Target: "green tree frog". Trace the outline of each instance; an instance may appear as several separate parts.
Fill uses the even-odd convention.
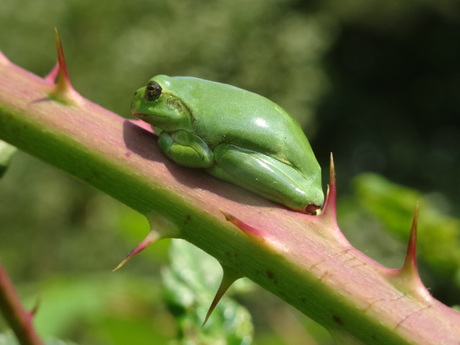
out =
[[[164,154],[179,165],[195,168],[202,168],[215,177],[225,180],[296,211],[312,214],[324,203],[324,196],[321,184],[321,170],[309,143],[298,123],[281,107],[269,100],[257,94],[229,85],[191,77],[174,77],[159,75],[152,78],[145,87],[139,88],[135,93],[132,105],[132,115],[150,124],[155,132],[159,135],[158,144]]]

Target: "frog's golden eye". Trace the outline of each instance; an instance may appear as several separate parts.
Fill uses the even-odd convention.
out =
[[[162,90],[161,86],[158,83],[154,81],[150,81],[147,86],[145,92],[145,99],[148,101],[154,101],[156,100],[160,97]]]

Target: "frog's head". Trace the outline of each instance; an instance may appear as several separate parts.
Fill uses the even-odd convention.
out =
[[[140,88],[135,92],[131,107],[131,111],[133,116],[163,130],[171,130],[186,127],[189,122],[190,116],[189,111],[179,96],[173,91],[172,84],[173,78],[161,75],[151,78],[146,86]]]

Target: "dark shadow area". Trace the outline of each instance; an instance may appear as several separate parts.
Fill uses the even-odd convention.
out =
[[[346,189],[353,177],[362,172],[376,172],[394,181],[426,192],[439,191],[446,194],[454,203],[456,208],[460,207],[460,188],[457,183],[460,167],[460,21],[448,20],[430,9],[417,12],[417,19],[406,26],[401,23],[397,30],[367,23],[344,23],[338,42],[328,55],[326,62],[332,88],[317,112],[319,130],[312,144],[324,168],[329,152],[333,152],[341,182],[339,188]]]

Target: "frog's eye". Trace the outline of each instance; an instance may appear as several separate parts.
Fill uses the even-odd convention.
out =
[[[158,83],[154,81],[150,81],[147,86],[145,92],[145,99],[148,101],[154,101],[156,100],[160,97],[162,90],[161,86]]]

